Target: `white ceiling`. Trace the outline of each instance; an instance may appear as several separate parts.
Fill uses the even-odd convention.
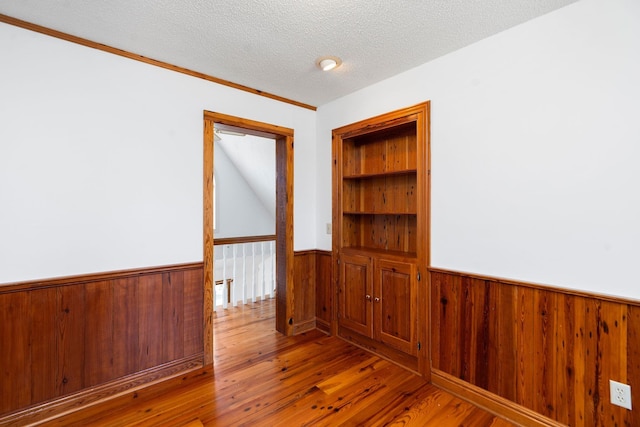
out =
[[[573,2],[577,0],[107,0],[1,0],[0,13],[6,15],[239,84],[310,105],[318,106]],[[318,71],[314,63],[321,55],[333,55],[341,57],[344,65],[330,73]]]

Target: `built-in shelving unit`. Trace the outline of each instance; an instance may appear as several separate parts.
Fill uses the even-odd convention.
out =
[[[342,127],[333,131],[333,240],[334,278],[336,298],[334,331],[340,336],[399,361],[412,369],[426,373],[426,324],[428,311],[426,281],[420,279],[428,262],[429,238],[428,234],[429,142],[429,102]]]

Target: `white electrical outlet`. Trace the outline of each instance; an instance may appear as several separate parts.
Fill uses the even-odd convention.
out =
[[[629,385],[614,381],[610,379],[610,400],[612,404],[626,408],[630,410],[632,409],[631,393],[631,389]]]
[[[330,223],[326,223],[326,234],[331,234],[332,232],[332,224]]]

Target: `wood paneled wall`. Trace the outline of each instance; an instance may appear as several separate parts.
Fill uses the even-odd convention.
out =
[[[177,266],[99,274],[0,286],[0,421],[3,415],[28,407],[69,395],[165,364],[200,355],[203,351],[203,271],[200,263]],[[137,383],[145,380],[137,377]]]
[[[316,251],[316,313],[316,327],[321,330],[327,333],[331,333],[332,307],[333,300],[331,292],[332,288],[331,284],[332,276],[332,256],[330,251]]]
[[[317,265],[317,261],[318,251],[314,250],[300,251],[294,253],[294,286],[295,290],[293,302],[294,302],[293,330],[294,334],[301,333],[316,327],[315,317],[316,305],[316,285],[318,272]]]
[[[315,251],[300,251],[294,253],[294,284],[293,313],[292,322],[294,335],[314,328],[315,326],[314,318],[315,304],[315,277],[316,273],[315,258]]]
[[[640,426],[640,413],[609,404],[609,379],[629,384],[635,393],[640,392],[640,302],[597,296],[564,290],[440,270],[431,269],[431,316],[432,364],[434,372],[438,370],[505,398],[563,424],[574,426]]]
[[[294,334],[300,333],[318,327],[328,333],[330,318],[330,300],[331,260],[331,252],[316,250],[294,252],[294,281],[295,285],[294,304],[294,316],[293,320]]]

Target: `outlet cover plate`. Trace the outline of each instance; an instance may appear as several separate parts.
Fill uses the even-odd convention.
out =
[[[632,409],[631,393],[631,389],[629,385],[614,381],[610,379],[610,400],[612,404],[623,407],[630,410]]]

